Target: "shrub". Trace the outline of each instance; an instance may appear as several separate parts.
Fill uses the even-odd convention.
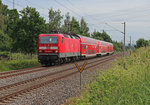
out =
[[[0,52],[0,60],[2,60],[4,58],[9,58],[9,52]]]
[[[26,60],[18,60],[4,61],[4,60],[0,62],[0,71],[14,70],[16,70],[26,68],[40,66],[40,65],[37,60],[38,59],[30,59],[32,60],[28,59],[24,59]]]
[[[136,51],[136,53],[134,53],[130,56],[126,58],[123,61],[119,62],[121,61],[116,62],[114,66],[107,71],[105,72],[100,71],[96,77],[96,80],[90,83],[88,90],[83,94],[82,95],[80,99],[77,99],[73,100],[74,104],[85,105],[100,105],[98,104],[105,105],[150,105],[150,79],[150,56],[149,51],[150,53],[150,47],[146,47],[148,48],[141,48]],[[125,69],[124,69],[123,65],[125,62],[127,70]]]

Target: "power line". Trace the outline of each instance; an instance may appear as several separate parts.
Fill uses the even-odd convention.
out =
[[[24,0],[27,2],[31,4],[32,5],[37,6],[43,10],[44,10],[46,9],[42,7],[29,1],[30,0]],[[50,17],[42,13],[39,13],[42,15],[46,17]]]
[[[123,12],[120,11],[121,12],[121,14],[115,14],[114,12],[113,15],[109,15],[101,18],[104,18],[104,19],[109,17],[112,18],[112,17],[117,17],[117,16],[127,16],[128,15],[131,16],[130,14],[133,14],[134,13],[135,14],[135,13],[138,13],[139,14],[139,13],[142,13],[146,11],[149,11],[150,9],[149,7],[145,9],[145,6],[144,9],[141,10],[141,9],[140,10],[134,10],[134,8],[131,9],[122,10]],[[134,10],[132,13],[127,12],[131,10]],[[100,15],[100,14],[95,14],[95,15],[92,15],[93,16],[97,17],[96,15]],[[127,11],[126,13],[123,13],[124,11]],[[101,14],[102,16],[106,14]],[[107,14],[111,14],[112,12],[111,13],[107,13]],[[91,15],[88,15],[88,16],[91,16]],[[119,12],[117,11],[117,13]],[[136,8],[135,9],[136,9]]]
[[[23,8],[25,7],[17,3],[14,3],[14,5],[16,5],[22,8]],[[5,1],[10,3],[13,4],[13,2],[8,0],[5,0]]]
[[[68,0],[66,0],[67,2],[73,6],[72,2],[71,2]]]
[[[56,0],[54,0],[55,2],[64,8],[68,9],[69,10],[80,17],[81,18],[83,17],[77,13],[64,5]]]
[[[27,2],[28,2],[33,5],[37,6],[42,9],[44,10],[46,9],[37,4],[33,3],[28,0],[24,0]]]
[[[64,8],[65,8],[80,17],[81,19],[83,16],[80,15],[81,15],[71,9],[65,6],[65,5],[59,2],[57,0],[54,0],[58,4]],[[94,24],[90,24],[95,26]],[[97,27],[97,26],[96,26]]]
[[[116,28],[112,26],[107,23],[105,23],[106,25],[110,27],[116,31],[123,33],[123,32]]]

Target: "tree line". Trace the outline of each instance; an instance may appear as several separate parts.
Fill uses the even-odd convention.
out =
[[[89,32],[89,28],[87,25],[87,23],[84,18],[80,18],[82,19],[79,21],[73,16],[70,16],[69,12],[64,15],[62,15],[60,10],[55,10],[52,8],[49,9],[48,18],[49,18],[49,22],[46,22],[46,21],[40,14],[36,9],[28,6],[22,10],[21,11],[17,11],[17,9],[8,9],[8,6],[1,3],[3,2],[0,0],[0,51],[23,52],[22,53],[30,54],[35,53],[36,53],[37,49],[37,39],[39,34],[44,33],[50,33],[57,30],[57,31],[65,33],[71,33],[78,34],[97,39],[103,40],[108,42],[112,42],[114,43],[115,49],[117,50],[121,50],[122,48],[122,44],[117,42],[114,42],[112,40],[108,34],[104,31],[102,33],[100,32],[96,32],[96,31],[91,34]]]

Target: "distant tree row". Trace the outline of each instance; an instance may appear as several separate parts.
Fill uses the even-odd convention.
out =
[[[136,46],[134,47],[140,48],[141,47],[145,47],[149,45],[149,41],[144,39],[145,38],[141,38],[136,41]]]
[[[69,13],[65,14],[65,16],[61,15],[61,11],[59,10],[57,10],[49,9],[49,22],[47,23],[46,21],[40,14],[36,9],[37,8],[32,8],[28,6],[22,10],[18,12],[16,9],[8,9],[8,6],[3,4],[2,4],[1,0],[0,1],[0,51],[5,51],[18,52],[27,53],[29,54],[36,53],[37,45],[37,39],[39,34],[44,33],[51,33],[52,31],[56,31],[56,30],[61,32],[68,33],[80,34],[88,37],[92,37],[96,39],[104,40],[105,41],[112,42],[112,40],[109,35],[105,32],[103,31],[102,33],[98,32],[93,32],[90,36],[89,30],[89,26],[88,28],[87,23],[84,18],[80,18],[82,19],[79,21],[74,17],[73,16],[71,17]],[[118,44],[120,43],[115,42],[117,47],[115,48],[122,47]],[[64,21],[65,22],[61,23],[63,19]]]

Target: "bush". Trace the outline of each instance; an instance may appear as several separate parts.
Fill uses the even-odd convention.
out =
[[[2,58],[7,58],[8,60],[9,56],[9,52],[0,52],[0,60],[4,59]]]
[[[0,62],[0,71],[14,70],[16,70],[26,68],[40,66],[42,66],[38,63],[37,59],[30,59],[32,60],[28,59],[24,59],[26,60],[18,60],[4,61],[4,60]]]
[[[149,43],[148,40],[144,40],[144,38],[141,38],[136,41],[137,48],[141,47],[145,47],[148,46]]]
[[[100,73],[96,76],[96,80],[89,85],[89,89],[82,95],[80,99],[77,99],[73,100],[73,104],[86,105],[100,105],[98,104],[105,105],[150,105],[150,79],[150,56],[149,51],[150,53],[150,47],[146,48],[141,48],[136,51],[136,53],[133,53],[133,54],[122,61],[123,60],[116,62],[114,66],[106,72],[98,72]],[[126,65],[127,70],[123,68],[124,62]]]
[[[13,53],[12,56],[13,61],[14,60],[18,60],[31,59],[31,56],[29,54],[17,53]],[[34,53],[32,58],[35,59],[37,58],[37,55],[35,54]]]

